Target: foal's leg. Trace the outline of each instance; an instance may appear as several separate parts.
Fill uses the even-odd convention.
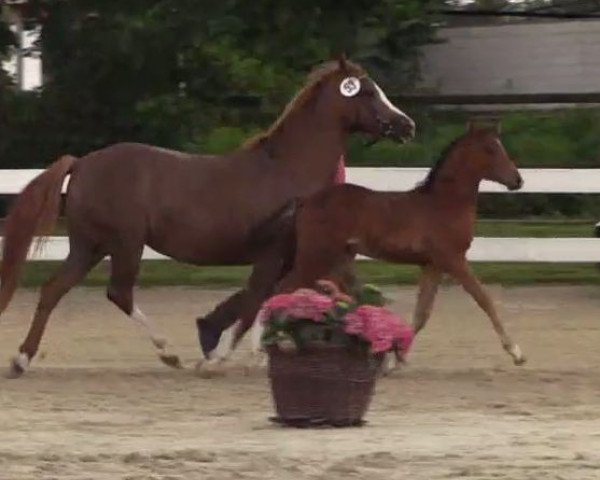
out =
[[[413,327],[416,334],[424,328],[427,322],[430,317],[435,298],[437,294],[442,275],[441,271],[431,265],[423,267],[419,282],[419,289],[413,319]]]
[[[431,265],[423,267],[419,282],[419,288],[417,296],[417,301],[413,317],[413,327],[415,335],[424,328],[427,322],[430,317],[433,305],[442,277],[442,272],[438,269]],[[384,365],[384,374],[387,374],[396,367],[397,363],[396,355],[387,353]]]
[[[10,366],[9,377],[16,378],[23,374],[36,354],[48,320],[51,313],[63,296],[84,278],[87,273],[101,260],[102,256],[94,252],[88,247],[84,247],[72,241],[69,255],[53,278],[43,285],[35,314],[27,335],[20,347],[18,355],[13,358]]]
[[[123,248],[111,253],[111,274],[107,292],[108,299],[140,326],[145,329],[158,352],[159,358],[167,365],[176,368],[182,368],[179,356],[171,354],[167,351],[168,341],[158,330],[153,321],[144,314],[134,302],[133,295],[133,290],[138,274],[144,244],[129,248]]]
[[[505,330],[503,324],[498,315],[492,300],[477,278],[471,270],[465,259],[448,269],[448,273],[452,275],[474,299],[477,303],[486,313],[490,319],[494,329],[500,338],[503,347],[511,356],[515,365],[521,365],[525,363],[526,359],[518,345],[514,343]]]

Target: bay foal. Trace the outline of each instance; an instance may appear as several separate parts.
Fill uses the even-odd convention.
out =
[[[455,279],[486,313],[503,346],[517,366],[526,362],[523,353],[506,331],[490,296],[469,267],[466,255],[473,239],[477,210],[478,189],[481,181],[485,179],[497,182],[512,190],[520,189],[524,181],[500,141],[497,127],[483,127],[470,124],[468,132],[451,143],[423,182],[413,190],[406,192],[379,192],[351,184],[332,187],[304,201],[298,211],[296,222],[296,251],[292,269],[278,286],[277,291],[290,291],[301,286],[314,285],[316,281],[351,265],[348,259],[349,247],[352,253],[390,262],[420,265],[422,269],[414,318],[415,332],[422,330],[430,317],[434,300],[443,274],[448,274]]]

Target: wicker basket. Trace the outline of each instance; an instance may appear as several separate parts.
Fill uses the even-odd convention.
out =
[[[269,374],[277,416],[271,420],[283,424],[297,427],[326,426],[358,426],[363,424],[363,419],[372,398],[381,358],[370,361],[365,357],[349,351],[346,347],[324,344],[314,344],[302,352],[292,351],[284,351],[275,346],[268,347],[269,361]]]

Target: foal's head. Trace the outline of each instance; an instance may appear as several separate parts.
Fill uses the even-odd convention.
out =
[[[497,182],[505,186],[510,190],[519,190],[523,184],[523,180],[515,164],[508,155],[499,137],[499,125],[483,127],[470,123],[468,127],[468,132],[457,142],[457,147],[461,148],[460,156],[473,168],[480,178]]]
[[[341,56],[335,63],[335,70],[323,79],[321,94],[325,96],[330,103],[331,108],[348,130],[355,132],[365,132],[376,138],[386,137],[403,142],[413,138],[415,133],[415,124],[413,120],[391,102],[378,84],[359,66],[346,60],[345,56]]]
[[[472,183],[478,186],[480,181],[484,179],[494,181],[506,186],[509,190],[518,190],[523,184],[523,180],[515,164],[509,157],[499,137],[499,126],[483,126],[470,123],[467,133],[453,141],[446,149],[437,163],[430,171],[425,180],[416,189],[421,192],[434,190],[436,184],[453,184],[457,181]]]

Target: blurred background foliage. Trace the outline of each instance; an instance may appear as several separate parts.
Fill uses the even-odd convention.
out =
[[[35,91],[17,91],[6,71],[0,69],[0,168],[35,168],[45,166],[65,152],[80,155],[117,141],[137,141],[194,152],[223,153],[238,147],[244,140],[273,121],[313,67],[343,51],[363,65],[391,96],[409,91],[419,77],[419,47],[434,40],[439,19],[427,12],[442,1],[410,0],[305,0],[301,2],[285,0],[126,0],[31,0],[27,9],[28,27],[39,26],[42,32],[36,48],[43,58],[43,87]],[[502,116],[503,139],[508,150],[522,167],[600,167],[600,112],[591,108],[541,113],[507,113]],[[348,149],[348,164],[356,166],[427,166],[435,162],[444,146],[464,131],[466,115],[460,113],[434,114],[426,107],[406,109],[418,122],[418,135],[414,142],[401,146],[384,140],[367,149],[362,138],[353,138]],[[594,195],[491,195],[483,197],[479,210],[487,216],[591,216],[600,214],[600,205]],[[14,47],[14,37],[5,21],[0,22],[0,58],[6,59]]]

